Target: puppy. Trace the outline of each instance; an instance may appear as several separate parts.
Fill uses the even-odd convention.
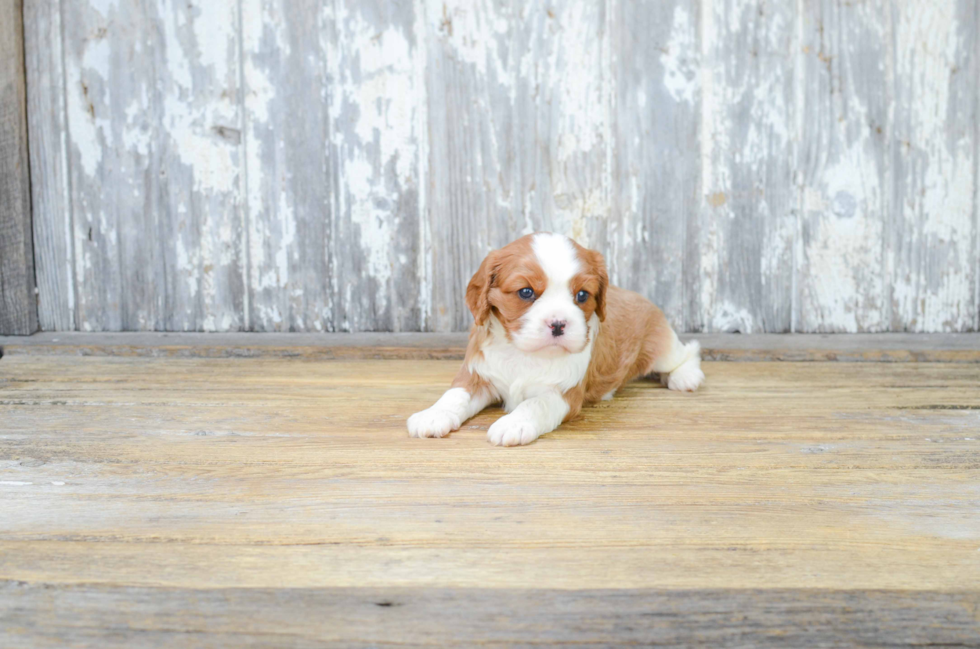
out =
[[[508,446],[528,444],[578,414],[584,404],[610,399],[621,386],[637,377],[657,372],[670,390],[694,391],[703,383],[698,342],[682,344],[659,309],[639,294],[609,285],[606,266],[602,254],[584,248],[565,236],[539,232],[519,239],[487,256],[469,283],[465,300],[475,319],[463,364],[449,389],[432,407],[411,416],[406,424],[411,437],[443,437],[492,403],[502,402],[507,413],[488,429],[488,442]]]

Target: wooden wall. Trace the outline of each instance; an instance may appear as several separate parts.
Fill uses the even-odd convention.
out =
[[[37,329],[37,311],[34,280],[34,263],[31,218],[24,55],[23,24],[21,0],[0,0],[0,334],[31,334]]]
[[[40,324],[47,330],[450,331],[468,327],[462,289],[486,251],[530,230],[562,231],[607,254],[615,282],[653,298],[686,331],[969,331],[980,327],[980,235],[977,192],[980,10],[975,0],[552,0],[147,0],[26,0],[27,67]]]

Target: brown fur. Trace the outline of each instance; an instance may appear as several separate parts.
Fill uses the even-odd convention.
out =
[[[483,324],[492,312],[502,324],[509,338],[518,328],[518,321],[532,303],[519,297],[516,293],[523,288],[530,287],[538,294],[543,292],[547,285],[546,275],[535,258],[531,243],[533,234],[517,240],[499,250],[493,251],[486,257],[470,281],[466,293],[466,302],[472,313],[477,326]]]

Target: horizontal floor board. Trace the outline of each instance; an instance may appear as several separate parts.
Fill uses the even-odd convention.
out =
[[[783,589],[734,590],[730,589],[606,589],[602,590],[339,588],[178,589],[85,585],[51,588],[44,584],[0,583],[0,602],[14,604],[0,609],[0,643],[8,649],[56,647],[182,647],[192,646],[317,647],[329,643],[342,646],[537,646],[548,643],[563,646],[596,647],[628,645],[794,647],[980,647],[976,633],[979,598],[975,592],[914,593],[894,591]]]
[[[118,645],[175,646],[192,639],[206,645],[313,644],[326,638],[349,644],[471,644],[483,632],[490,644],[554,643],[693,642],[815,646],[943,643],[965,646],[980,633],[977,610],[980,574],[980,363],[705,362],[707,384],[695,394],[672,393],[651,380],[639,380],[528,447],[505,449],[486,444],[486,430],[502,412],[492,407],[443,440],[408,439],[404,419],[440,396],[458,367],[458,360],[324,360],[313,357],[197,358],[9,354],[0,361],[0,629],[1,646]]]
[[[404,333],[208,333],[146,332],[112,333],[46,332],[24,337],[0,337],[0,349],[6,355],[32,355],[125,356],[190,358],[253,357],[304,358],[314,360],[349,359],[461,359],[465,350],[466,334]],[[704,357],[709,360],[754,361],[951,362],[980,363],[980,333],[948,334],[895,334],[695,334],[682,337],[701,341]]]

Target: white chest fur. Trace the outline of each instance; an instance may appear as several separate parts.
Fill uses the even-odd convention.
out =
[[[470,363],[469,370],[485,379],[491,384],[502,401],[506,411],[510,412],[525,400],[556,389],[563,393],[579,384],[584,378],[591,358],[592,342],[598,321],[594,316],[588,327],[593,334],[585,348],[580,353],[552,356],[524,353],[507,341],[502,325],[491,316],[489,324],[489,336],[481,348],[482,357]]]

